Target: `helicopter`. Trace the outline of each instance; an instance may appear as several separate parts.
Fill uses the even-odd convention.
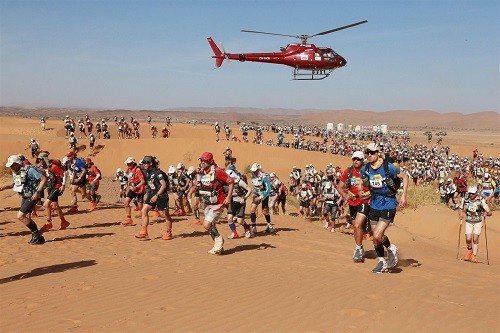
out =
[[[366,20],[310,35],[305,34],[301,35],[291,35],[248,30],[241,30],[241,32],[263,34],[281,36],[297,38],[301,40],[301,44],[289,44],[285,47],[280,48],[281,52],[263,53],[226,53],[223,46],[221,45],[222,51],[213,40],[211,37],[206,38],[214,53],[215,63],[216,68],[220,67],[225,59],[228,61],[232,60],[279,64],[289,66],[294,68],[293,75],[293,80],[322,80],[329,76],[333,70],[345,66],[347,62],[344,58],[335,52],[332,48],[324,47],[317,47],[313,44],[307,44],[308,39],[320,35],[324,35],[369,22]]]

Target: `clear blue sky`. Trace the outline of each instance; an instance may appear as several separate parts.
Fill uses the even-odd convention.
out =
[[[308,109],[359,109],[377,111],[400,109],[426,109],[441,112],[459,112],[500,111],[500,4],[498,0],[484,1],[442,0],[376,1],[372,0],[230,1],[225,0],[131,1],[20,1],[0,0],[0,105],[146,109],[158,110],[179,107],[243,107]],[[209,35],[217,42],[223,42],[227,52],[278,52],[280,46],[296,42],[293,38],[242,33],[243,29],[289,34],[312,34],[367,19],[367,24],[308,40],[318,46],[329,46],[348,60],[347,66],[336,71],[327,79],[313,82],[291,80],[292,68],[286,66],[234,61],[215,70],[211,50],[206,40]]]

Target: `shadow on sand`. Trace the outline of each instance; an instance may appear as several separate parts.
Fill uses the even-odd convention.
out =
[[[0,284],[2,284],[42,275],[56,273],[60,273],[69,270],[87,267],[92,266],[97,264],[96,260],[87,260],[83,261],[80,261],[61,264],[57,264],[53,265],[36,268],[28,272],[22,273],[8,277],[0,279]]]

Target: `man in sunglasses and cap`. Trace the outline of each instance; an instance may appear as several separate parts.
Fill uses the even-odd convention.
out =
[[[35,245],[44,244],[45,240],[38,228],[36,224],[31,218],[31,213],[40,197],[40,195],[46,185],[47,179],[43,171],[33,166],[25,166],[19,155],[13,155],[9,157],[5,166],[12,170],[13,181],[11,184],[0,187],[0,191],[8,189],[12,189],[20,194],[22,198],[20,210],[17,214],[17,218],[32,232],[32,237],[28,244]]]
[[[364,234],[369,232],[366,226],[366,222],[370,209],[370,190],[369,186],[363,186],[363,191],[359,191],[358,187],[361,182],[361,178],[360,173],[363,166],[365,157],[362,151],[355,151],[352,156],[352,166],[348,167],[342,174],[338,186],[338,190],[348,204],[349,206],[349,214],[347,217],[347,222],[353,225],[354,235],[356,246],[353,257],[353,262],[364,262],[364,257],[365,253],[362,242],[364,237]]]
[[[397,178],[402,179],[403,185],[403,192],[399,202],[399,207],[404,207],[407,202],[408,176],[397,167],[380,156],[381,148],[377,143],[370,143],[365,150],[368,163],[363,166],[360,173],[362,181],[357,187],[360,192],[364,191],[363,186],[369,186],[371,195],[369,217],[368,217],[373,233],[373,241],[376,253],[379,261],[376,267],[371,271],[374,273],[384,273],[397,266],[398,259],[397,255],[398,251],[396,246],[390,242],[385,232],[389,224],[393,223],[398,205],[398,201],[396,197],[397,191],[395,184]],[[387,249],[387,259],[385,258],[384,247]]]
[[[225,171],[217,166],[213,159],[213,154],[209,152],[204,152],[200,157],[200,171],[195,186],[201,202],[205,203],[205,215],[203,223],[204,228],[207,230],[214,241],[214,247],[207,252],[214,255],[222,253],[223,249],[224,239],[219,233],[216,227],[217,222],[224,210],[224,206],[228,206],[231,202],[234,185],[234,178],[230,177]],[[224,186],[229,186],[226,194],[224,190]]]
[[[151,210],[157,208],[161,211],[168,209],[168,203],[167,182],[166,175],[158,169],[154,157],[150,156],[145,156],[142,160],[142,164],[145,171],[145,182],[148,184],[144,204],[142,210],[142,221],[141,230],[139,234],[135,236],[137,238],[141,240],[145,240],[149,239],[148,233],[149,217],[148,215]],[[172,235],[171,231],[172,225],[171,221],[167,220],[167,229],[166,234],[162,237],[164,240],[168,240],[172,239]]]

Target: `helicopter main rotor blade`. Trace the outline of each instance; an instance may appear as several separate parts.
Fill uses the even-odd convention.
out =
[[[263,32],[257,31],[245,30],[241,30],[241,32],[253,33],[266,34],[270,35],[283,36],[296,38],[300,38],[299,36],[293,35],[281,34],[275,33]]]
[[[362,24],[366,23],[369,21],[366,20],[362,21],[348,25],[337,28],[322,32],[307,36],[310,38],[314,36],[321,35],[323,35],[335,32],[341,30],[356,26]]]

